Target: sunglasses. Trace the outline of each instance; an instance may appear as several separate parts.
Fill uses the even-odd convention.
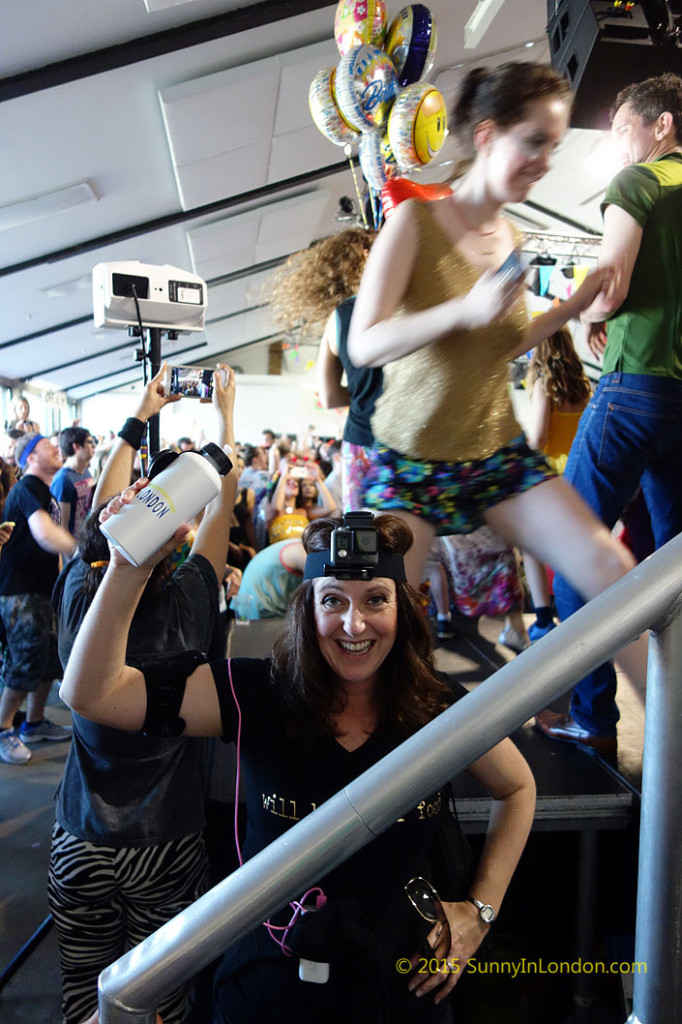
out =
[[[433,924],[447,925],[447,918],[438,893],[429,881],[420,876],[410,880],[404,887],[408,898],[421,917]]]

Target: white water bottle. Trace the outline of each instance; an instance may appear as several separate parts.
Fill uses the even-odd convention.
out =
[[[209,442],[197,452],[184,452],[176,456],[171,463],[156,476],[152,475],[149,483],[137,493],[133,501],[103,523],[100,530],[118,550],[135,566],[139,566],[170,539],[178,527],[190,520],[214,498],[220,493],[221,476],[228,475],[233,465],[218,445]]]

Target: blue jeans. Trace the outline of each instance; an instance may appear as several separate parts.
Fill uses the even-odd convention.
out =
[[[602,376],[594,395],[582,416],[569,456],[564,477],[578,492],[608,528],[612,528],[640,484],[649,513],[656,547],[660,547],[682,530],[682,382],[666,378],[615,372]],[[619,714],[615,701],[616,679],[613,664],[601,665],[577,685],[572,696],[571,715],[581,727],[594,734],[613,735]],[[559,618],[564,619],[582,606],[584,601],[563,577],[555,576],[554,590]]]

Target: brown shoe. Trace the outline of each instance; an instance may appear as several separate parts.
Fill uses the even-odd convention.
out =
[[[602,753],[615,753],[617,749],[617,737],[592,734],[584,729],[573,719],[569,713],[559,713],[548,710],[544,710],[535,715],[536,727],[551,739],[578,744],[592,748]]]

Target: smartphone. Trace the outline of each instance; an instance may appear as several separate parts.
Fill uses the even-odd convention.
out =
[[[164,389],[171,395],[180,395],[187,398],[196,398],[210,401],[213,395],[213,370],[209,368],[185,366],[172,366],[168,368],[164,382]]]
[[[516,247],[510,254],[496,272],[496,277],[511,281],[515,281],[524,276],[526,269],[521,258],[521,251]]]
[[[324,984],[329,981],[330,971],[330,967],[329,963],[321,963],[302,958],[299,960],[299,977],[301,981],[319,984]]]
[[[305,479],[308,475],[308,470],[304,467],[294,466],[291,470],[289,476],[295,479]]]

